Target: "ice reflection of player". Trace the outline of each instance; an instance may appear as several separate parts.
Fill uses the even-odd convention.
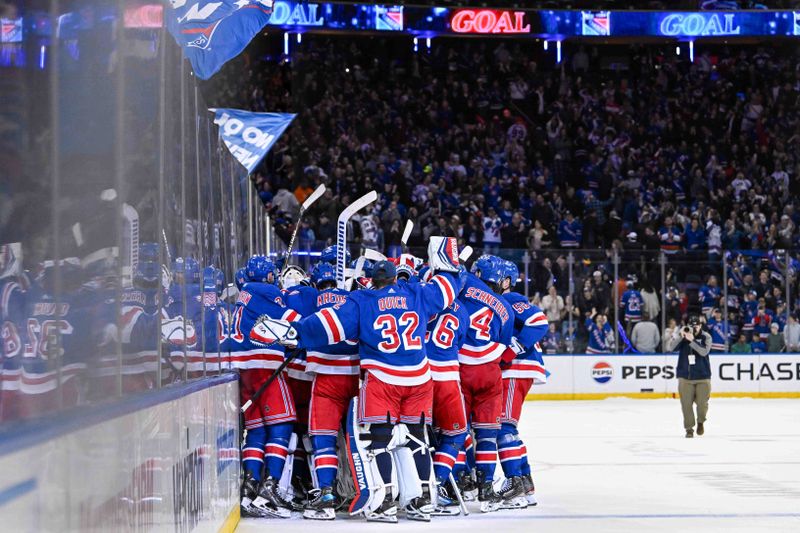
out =
[[[194,322],[191,317],[198,317],[198,321],[201,314],[201,299],[200,270],[199,265],[194,258],[176,258],[173,264],[173,279],[169,291],[166,308],[166,317],[175,321],[176,326],[172,328],[166,333],[168,345],[168,366],[173,380],[182,376],[186,356],[190,363],[194,362],[194,370],[202,370],[202,353],[198,353],[196,348],[197,336],[196,325],[200,322]],[[186,371],[193,369],[190,365]]]
[[[2,341],[2,362],[0,366],[0,422],[17,418],[19,387],[21,376],[21,364],[23,345],[21,335],[24,331],[24,321],[25,295],[21,259],[21,247],[17,244],[2,244],[0,248],[0,337]]]
[[[57,409],[76,405],[82,401],[84,394],[83,382],[85,377],[89,355],[95,351],[95,337],[93,333],[95,311],[93,293],[83,288],[83,271],[77,258],[69,258],[60,261],[57,273],[55,263],[47,260],[26,295],[26,311],[21,380],[19,386],[19,415],[24,418],[42,415]],[[57,277],[60,277],[60,294],[56,290]]]
[[[194,325],[197,341],[190,347],[188,373],[189,377],[198,377],[219,372],[221,368],[220,355],[220,346],[226,335],[227,325],[227,311],[225,303],[220,299],[224,286],[224,273],[213,266],[208,266],[203,269],[202,276],[202,293],[192,298],[191,304],[187,304],[187,319]]]
[[[159,316],[158,301],[159,291],[163,291],[161,283],[161,270],[158,260],[158,243],[144,243],[140,245],[139,258],[133,277],[133,286],[122,293],[120,305],[119,330],[119,339],[122,345],[122,381],[123,393],[135,392],[155,387],[157,367],[159,360]]]

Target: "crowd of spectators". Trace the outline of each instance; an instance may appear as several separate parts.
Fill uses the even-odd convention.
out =
[[[647,315],[660,329],[661,320],[680,322],[699,307],[700,288],[713,276],[718,288],[727,273],[729,300],[702,309],[711,320],[713,307],[727,308],[731,331],[746,330],[746,342],[754,343],[742,305],[754,296],[772,316],[787,319],[785,288],[798,295],[794,251],[788,260],[779,250],[800,248],[800,213],[795,205],[800,183],[799,60],[793,47],[749,47],[700,49],[694,62],[666,47],[566,47],[561,65],[536,43],[500,40],[434,40],[431,50],[413,51],[405,39],[372,37],[346,38],[307,36],[289,57],[251,55],[247,84],[224,75],[208,90],[232,106],[258,110],[299,112],[297,121],[252,178],[282,234],[289,233],[301,200],[321,181],[330,187],[315,213],[304,221],[298,236],[301,246],[318,248],[335,240],[335,220],[343,205],[371,188],[379,191],[379,200],[354,228],[360,244],[396,255],[405,219],[416,221],[410,245],[422,247],[430,234],[456,235],[463,244],[520,261],[524,250],[530,260],[527,291],[547,314],[561,338],[558,350],[582,350],[591,340],[592,330],[608,341],[614,336],[615,301],[626,292],[625,277],[632,274]],[[640,331],[634,337],[657,349],[661,340]],[[627,338],[635,335],[623,312],[618,315]],[[618,258],[619,290],[613,288],[614,257]],[[666,257],[665,280],[661,280],[659,256]],[[739,337],[729,331],[728,347]]]

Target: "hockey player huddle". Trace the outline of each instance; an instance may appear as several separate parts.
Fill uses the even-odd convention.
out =
[[[244,476],[241,493],[242,512],[249,516],[288,518],[293,510],[310,519],[334,520],[337,511],[363,515],[369,521],[396,522],[400,509],[411,520],[430,521],[432,516],[468,513],[464,501],[478,500],[482,513],[537,505],[525,446],[516,430],[524,399],[532,385],[547,380],[538,342],[548,330],[545,315],[513,289],[519,274],[516,265],[494,256],[482,255],[468,273],[458,258],[455,238],[431,237],[427,265],[409,255],[355,267],[367,267],[348,292],[338,283],[332,261],[337,251],[328,249],[310,274],[310,280],[280,274],[270,259],[255,255],[237,278],[241,288],[231,324],[230,364],[240,370],[246,433],[242,453]],[[496,467],[499,458],[505,480],[501,485]],[[286,372],[271,376],[286,361]]]

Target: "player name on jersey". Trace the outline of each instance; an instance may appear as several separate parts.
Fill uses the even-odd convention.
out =
[[[509,316],[506,307],[502,304],[498,298],[487,292],[476,287],[468,287],[465,293],[465,297],[472,298],[487,305],[498,314],[504,323],[509,319]]]

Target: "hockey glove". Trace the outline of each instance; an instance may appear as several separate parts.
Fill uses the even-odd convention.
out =
[[[289,321],[274,319],[264,315],[257,320],[252,329],[249,336],[251,341],[258,345],[267,346],[278,343],[284,346],[293,348],[297,346],[298,342],[297,337],[297,332]]]

